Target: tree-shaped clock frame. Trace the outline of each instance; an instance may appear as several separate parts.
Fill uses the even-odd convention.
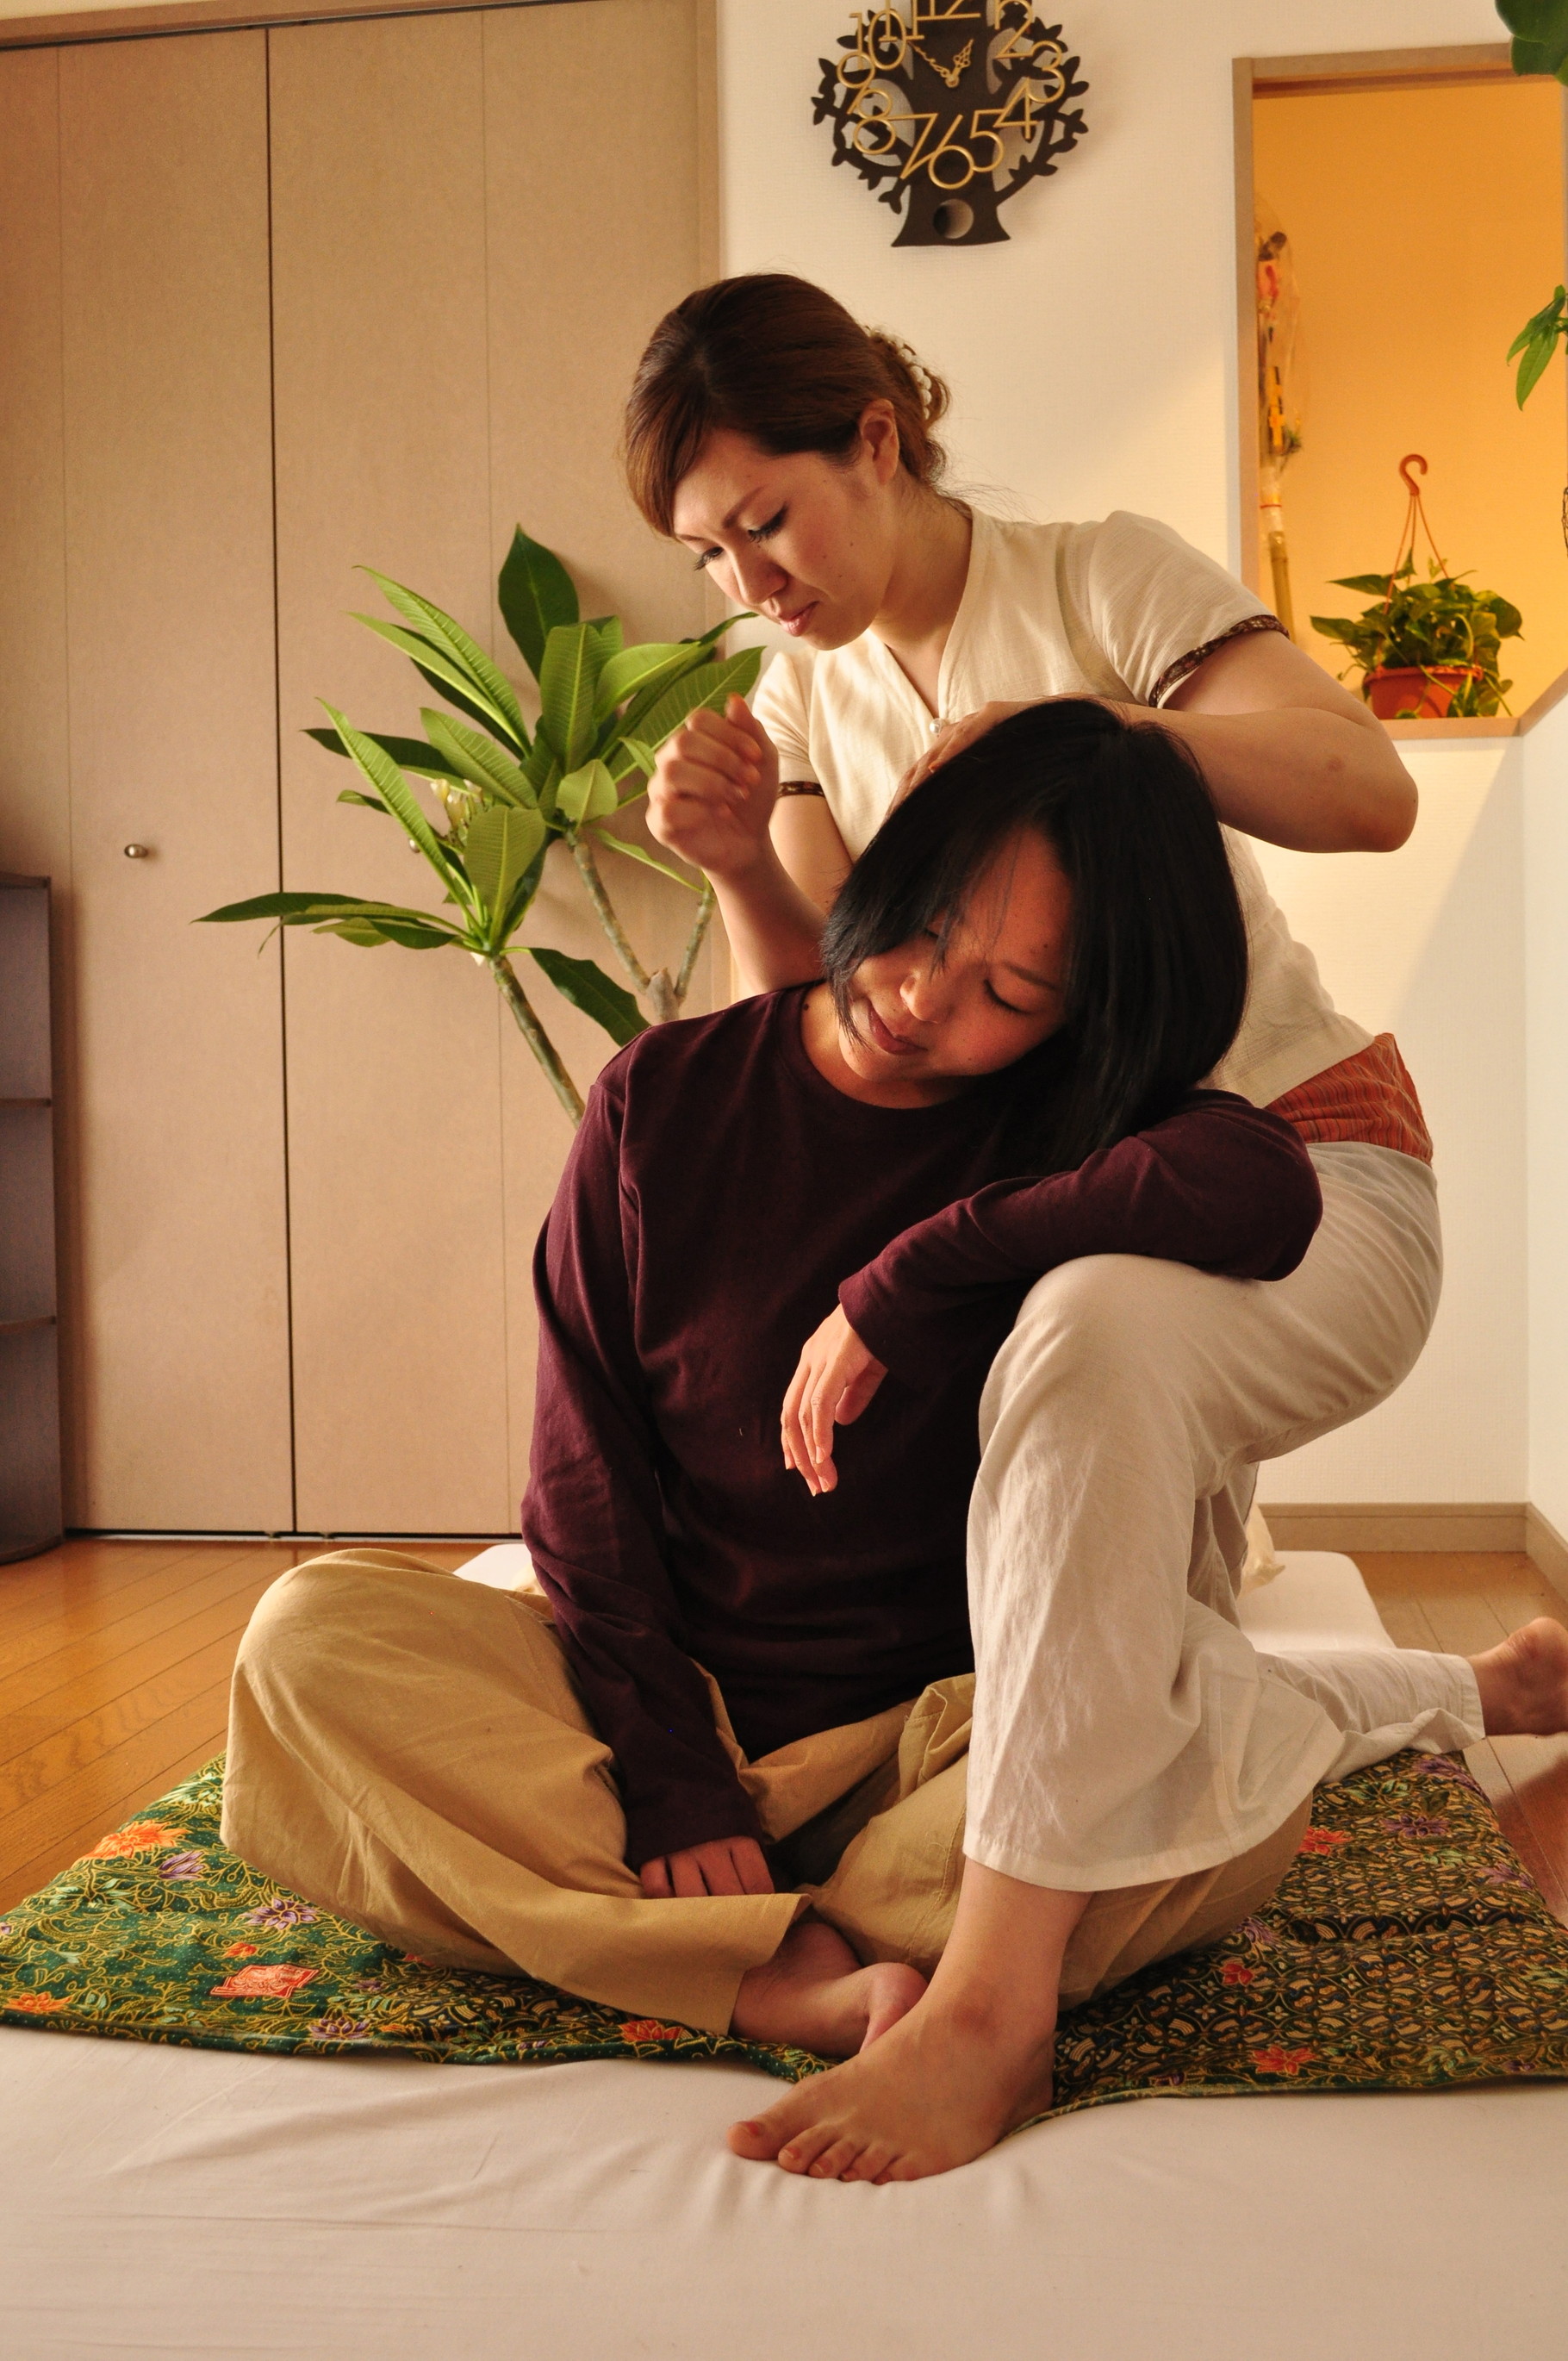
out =
[[[1069,54],[1060,25],[1045,26],[1029,0],[902,0],[902,5],[857,11],[834,59],[823,59],[813,121],[834,124],[834,164],[849,163],[905,221],[894,246],[981,246],[1007,240],[999,209],[1031,181],[1050,173],[1087,131],[1082,111],[1072,104],[1090,86],[1077,76],[1080,60]]]

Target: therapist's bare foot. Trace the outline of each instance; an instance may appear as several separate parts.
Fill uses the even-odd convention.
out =
[[[770,1961],[743,1976],[731,2019],[731,2032],[741,2037],[795,2045],[823,2055],[849,2059],[886,2033],[925,1994],[926,1980],[916,1969],[892,1961],[861,1967],[845,1939],[823,1921],[808,1917],[794,1926]]]
[[[929,1994],[862,2054],[797,2086],[761,2116],[731,2125],[728,2143],[737,2155],[817,2178],[888,2182],[928,2177],[968,2162],[986,2151],[1008,2130],[1049,2108],[1054,2031],[1026,2038],[992,2012],[957,2007]]]
[[[1551,1619],[1541,1618],[1524,1626],[1495,1648],[1469,1659],[1480,1694],[1487,1735],[1555,1734],[1568,1730],[1568,1630]]]

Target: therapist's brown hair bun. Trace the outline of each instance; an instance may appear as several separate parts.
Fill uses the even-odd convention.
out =
[[[861,415],[873,400],[889,401],[898,426],[901,467],[919,484],[935,487],[947,458],[932,431],[948,406],[948,390],[900,339],[862,326],[826,290],[789,274],[749,274],[696,290],[660,322],[640,361],[625,413],[624,458],[631,495],[649,523],[668,534],[677,488],[714,431],[740,433],[772,456],[817,451],[832,460],[847,460],[857,445]]]

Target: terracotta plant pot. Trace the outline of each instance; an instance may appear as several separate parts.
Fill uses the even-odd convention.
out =
[[[1483,678],[1482,667],[1471,664],[1444,664],[1427,668],[1403,667],[1372,671],[1365,678],[1364,694],[1375,715],[1381,719],[1444,718],[1448,713],[1454,696],[1468,682]]]

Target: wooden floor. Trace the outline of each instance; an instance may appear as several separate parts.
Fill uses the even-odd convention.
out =
[[[73,1540],[48,1555],[0,1569],[0,1910],[43,1883],[104,1834],[223,1749],[228,1682],[239,1638],[258,1598],[312,1546]],[[1362,1554],[1357,1559],[1390,1633],[1400,1645],[1472,1655],[1541,1612],[1568,1623],[1568,1609],[1523,1554]],[[1504,1825],[1557,1916],[1568,1924],[1568,1740],[1501,1739],[1472,1751],[1471,1763],[1495,1801]],[[418,1555],[450,1568],[474,1554],[474,1545],[419,1543]]]
[[[1541,1614],[1568,1625],[1568,1606],[1523,1553],[1431,1554],[1356,1553],[1356,1559],[1388,1631],[1398,1645],[1473,1656]],[[1503,1827],[1559,1919],[1568,1925],[1568,1738],[1547,1739],[1498,1738],[1468,1751],[1467,1760],[1493,1801]]]
[[[34,1559],[0,1567],[0,1910],[46,1882],[104,1833],[224,1750],[229,1680],[240,1636],[258,1598],[281,1573],[322,1546],[231,1543],[109,1542],[82,1539]],[[430,1563],[454,1567],[474,1554],[477,1547],[420,1544],[417,1553]]]

